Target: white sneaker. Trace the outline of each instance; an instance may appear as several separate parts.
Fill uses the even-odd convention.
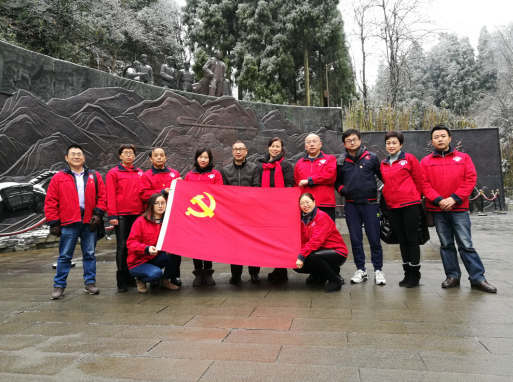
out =
[[[360,283],[363,281],[369,280],[368,279],[368,275],[365,271],[358,269],[355,273],[353,277],[351,279],[351,283]]]
[[[374,274],[375,283],[378,285],[385,285],[386,283],[386,282],[383,271],[377,270],[374,272],[375,276]]]

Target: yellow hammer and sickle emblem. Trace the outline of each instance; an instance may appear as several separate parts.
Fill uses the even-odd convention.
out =
[[[216,203],[213,197],[209,193],[204,192],[207,196],[210,201],[210,206],[208,206],[201,200],[205,197],[202,195],[198,195],[190,200],[192,204],[197,204],[204,212],[200,212],[196,211],[189,207],[187,210],[186,215],[192,215],[198,217],[208,217],[212,218],[214,215],[213,211],[216,207]]]

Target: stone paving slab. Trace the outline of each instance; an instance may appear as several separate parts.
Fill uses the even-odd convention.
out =
[[[267,280],[268,267],[261,270],[261,284],[251,284],[245,267],[242,285],[229,285],[230,265],[214,263],[216,286],[193,287],[192,260],[183,257],[182,266],[183,287],[177,293],[155,288],[143,295],[132,288],[121,294],[117,292],[115,277],[115,242],[101,241],[98,246],[97,283],[101,290],[100,295],[92,296],[83,292],[82,266],[80,255],[76,250],[76,267],[70,272],[65,298],[55,301],[50,300],[54,271],[51,264],[56,260],[56,248],[0,255],[0,381],[72,381],[76,382],[149,381],[406,381],[513,381],[513,282],[509,279],[513,271],[513,237],[510,233],[513,218],[510,214],[480,219],[473,215],[473,241],[485,264],[489,281],[500,289],[496,296],[470,289],[464,269],[461,288],[445,290],[439,286],[445,277],[440,259],[436,234],[432,229],[432,242],[422,247],[422,278],[420,288],[405,289],[396,285],[403,275],[398,246],[384,245],[386,286],[376,286],[371,278],[362,284],[351,284],[349,280],[355,269],[351,256],[340,272],[347,282],[339,293],[325,294],[322,287],[305,284],[306,276],[289,271],[288,283],[274,284]],[[348,242],[347,229],[344,221],[338,221],[338,227]],[[492,230],[487,227],[493,218],[503,221]]]

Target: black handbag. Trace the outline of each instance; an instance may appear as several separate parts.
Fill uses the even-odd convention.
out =
[[[101,217],[100,222],[100,224],[97,230],[97,241],[105,237],[106,235],[106,230],[104,221],[103,217]],[[97,171],[91,169],[95,184],[96,196],[96,201],[98,198],[98,186],[96,172]]]
[[[419,216],[419,221],[418,234],[419,244],[422,245],[426,243],[430,240],[430,234],[429,232],[427,219],[425,210],[422,204],[419,204],[420,213]]]
[[[380,236],[381,240],[387,244],[400,244],[395,233],[392,229],[385,200],[382,194],[381,196],[380,201],[380,211],[381,209],[380,218]]]

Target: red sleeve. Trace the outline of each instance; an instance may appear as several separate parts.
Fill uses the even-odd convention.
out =
[[[146,255],[145,250],[148,244],[142,243],[142,237],[143,223],[139,217],[134,223],[131,229],[131,231],[126,243],[129,252],[137,256]]]
[[[144,173],[140,180],[140,192],[139,192],[141,200],[145,203],[147,203],[149,199],[153,194],[162,192],[160,188],[160,190],[156,190],[152,189],[152,186],[150,176]]]
[[[114,168],[107,173],[106,179],[107,187],[106,185],[107,204],[108,220],[118,219],[117,212],[117,203],[116,199],[118,182],[117,181],[117,175]]]
[[[46,195],[44,208],[46,220],[48,225],[51,225],[55,223],[60,223],[59,208],[59,183],[56,178],[59,173],[53,176],[50,182]]]
[[[222,174],[220,172],[216,171],[215,174],[216,175],[215,179],[214,184],[218,184],[223,185],[223,181]]]
[[[421,198],[423,194],[422,189],[422,170],[420,165],[416,157],[412,155],[410,156],[411,170],[411,175],[415,185],[419,193]]]
[[[294,186],[297,187],[298,187],[299,183],[301,179],[299,179],[299,161],[303,160],[301,158],[296,164],[294,170]]]
[[[439,193],[435,190],[433,188],[428,177],[427,166],[424,161],[421,161],[421,164],[420,164],[422,172],[422,193],[426,198],[427,199],[432,202],[433,201],[439,197],[441,197]]]
[[[101,176],[98,172],[96,172],[96,176],[98,184],[98,190],[96,206],[94,206],[104,212],[107,210],[106,190],[104,182]]]
[[[464,180],[458,188],[454,193],[463,200],[463,199],[468,198],[471,194],[476,184],[477,180],[477,173],[474,165],[470,157],[467,154],[465,164],[466,166],[465,171]]]
[[[312,252],[317,250],[322,247],[331,232],[331,229],[328,221],[324,218],[317,221],[313,227],[312,235],[309,241],[302,246],[301,251],[301,255],[306,257]]]
[[[331,185],[335,183],[337,172],[337,159],[333,156],[329,156],[328,162],[323,166],[322,172],[316,175],[312,175],[311,178],[315,185]]]

